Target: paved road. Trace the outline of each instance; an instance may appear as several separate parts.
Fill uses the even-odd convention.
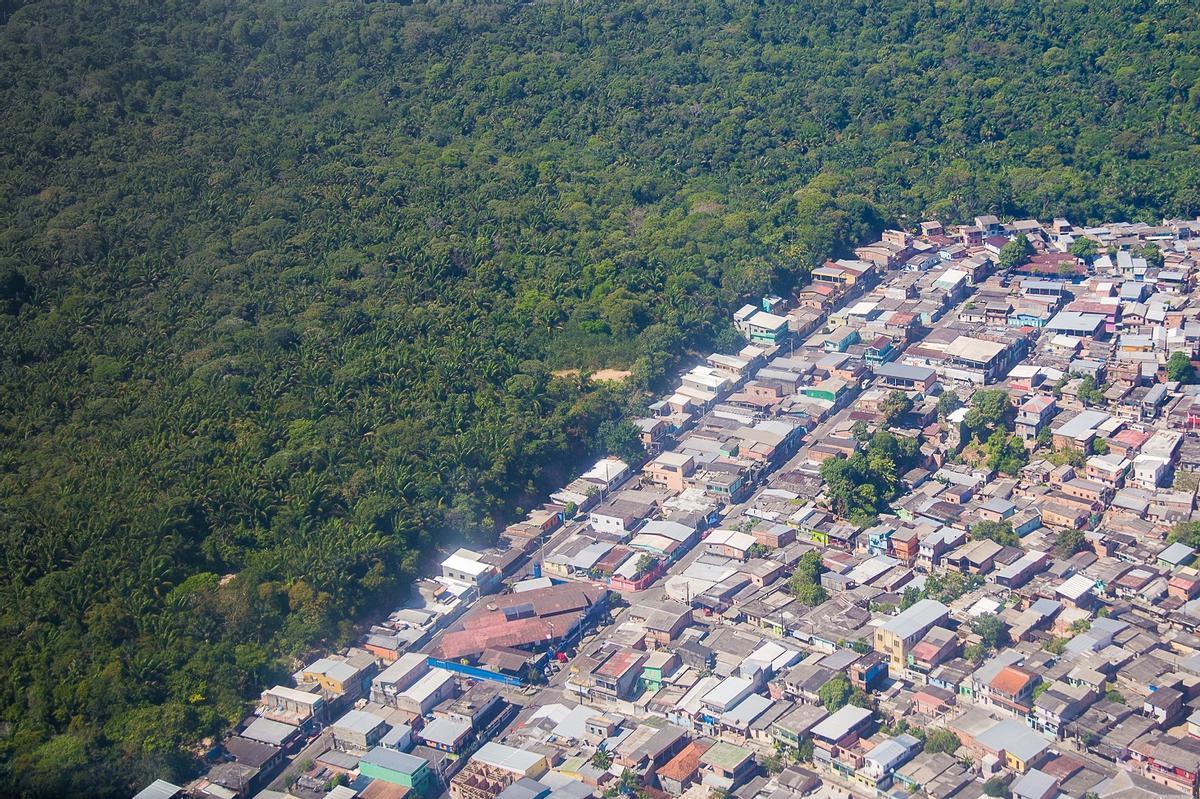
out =
[[[318,757],[330,749],[332,745],[332,734],[328,732],[322,732],[293,757],[291,761],[269,786],[272,790],[285,791],[290,782],[304,773]]]

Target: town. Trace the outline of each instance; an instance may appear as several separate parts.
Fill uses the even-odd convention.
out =
[[[641,464],[605,457],[504,533],[493,550],[457,550],[354,647],[318,658],[263,694],[253,713],[214,751],[207,775],[182,788],[159,779],[135,798],[482,799],[901,797],[1132,798],[1196,796],[1200,775],[1200,521],[1193,521],[1200,473],[1200,394],[1192,367],[1200,344],[1200,305],[1192,300],[1200,265],[1200,220],[1087,226],[981,216],[963,227],[928,221],[911,231],[889,230],[850,259],[826,262],[794,296],[762,298],[733,315],[746,346],[736,354],[711,354],[635,422],[646,453]]]

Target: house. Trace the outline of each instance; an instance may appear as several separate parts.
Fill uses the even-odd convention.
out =
[[[912,735],[902,734],[885,740],[871,748],[863,758],[863,765],[855,772],[855,779],[876,790],[885,789],[891,785],[893,775],[896,770],[910,760],[921,748],[921,742]]]
[[[429,671],[428,656],[418,652],[410,652],[403,655],[372,679],[370,695],[371,702],[395,707],[395,697],[410,687],[425,674]]]
[[[499,646],[536,651],[552,648],[564,639],[573,637],[607,607],[608,589],[584,583],[565,583],[518,593],[494,596],[478,603],[450,625],[429,652],[435,656],[448,660],[479,657],[488,649]]]
[[[705,550],[710,553],[743,561],[747,559],[749,550],[756,542],[754,536],[740,531],[718,529],[709,533],[703,541]]]
[[[1082,451],[1086,454],[1091,451],[1092,443],[1098,435],[1098,429],[1112,417],[1104,411],[1086,410],[1062,422],[1052,429],[1052,439],[1055,449],[1072,448]]]
[[[674,796],[678,796],[698,780],[701,763],[701,756],[712,746],[712,742],[704,740],[693,740],[673,758],[656,771],[656,775],[662,789]]]
[[[1040,681],[1040,675],[1015,665],[1006,665],[1001,668],[992,679],[984,685],[982,695],[976,698],[986,705],[994,707],[1011,714],[1023,717],[1032,711],[1032,692]]]
[[[351,709],[329,727],[334,747],[344,751],[359,751],[364,752],[374,747],[383,737],[390,728],[382,717],[362,710]]]
[[[1015,561],[999,569],[993,576],[994,581],[999,585],[1012,589],[1019,588],[1029,581],[1032,577],[1046,568],[1050,563],[1051,559],[1048,553],[1036,550],[1030,550]]]
[[[888,670],[894,677],[900,677],[907,667],[909,650],[933,627],[945,621],[949,614],[949,609],[940,602],[930,599],[922,599],[875,629],[873,639],[873,649],[888,659]]]
[[[1034,732],[1024,722],[1013,719],[1007,719],[997,723],[983,732],[975,738],[975,743],[982,752],[997,757],[1011,770],[1022,773],[1040,764],[1050,745],[1046,739]]]
[[[1115,490],[1124,487],[1126,477],[1132,467],[1131,460],[1116,452],[1110,452],[1103,455],[1093,455],[1087,459],[1085,467],[1085,477],[1089,480],[1103,485]]]
[[[1066,336],[1072,338],[1096,338],[1102,336],[1105,317],[1099,314],[1082,313],[1064,310],[1055,315],[1047,324],[1045,329],[1052,334]]]
[[[771,734],[776,744],[788,751],[795,752],[808,737],[814,727],[830,714],[819,704],[808,705],[798,705],[773,722],[771,726]]]
[[[744,305],[734,316],[735,327],[752,342],[772,346],[780,344],[789,334],[787,318],[766,311],[760,310],[751,305]]]
[[[264,718],[297,727],[302,727],[312,722],[322,722],[327,715],[327,706],[323,698],[319,693],[307,692],[283,686],[276,686],[261,693],[260,706]]]
[[[987,539],[983,539],[968,542],[945,557],[945,564],[948,569],[964,574],[986,574],[994,568],[995,558],[1002,552],[1003,547],[995,542]]]
[[[980,229],[984,238],[1003,235],[1005,231],[1003,225],[995,215],[985,215],[974,217],[974,226]]]
[[[849,666],[849,676],[852,684],[864,691],[871,691],[877,689],[887,675],[887,659],[880,652],[870,651],[857,659]]]
[[[365,754],[359,761],[359,773],[363,776],[408,788],[412,794],[423,799],[429,799],[436,795],[436,778],[426,759],[420,757],[386,748],[382,746],[376,746]]]
[[[693,456],[675,452],[664,452],[645,464],[643,468],[643,476],[648,483],[676,492],[682,492],[687,486],[687,478],[691,476],[695,469],[695,462]]]
[[[1194,797],[1200,777],[1200,740],[1187,735],[1181,738],[1161,733],[1152,733],[1129,746],[1131,761],[1140,766],[1142,775],[1171,789],[1185,792]]]
[[[851,346],[860,343],[860,337],[857,330],[848,326],[842,326],[837,328],[825,336],[823,347],[826,352],[846,352]]]
[[[421,729],[419,736],[424,745],[432,749],[453,754],[458,754],[462,752],[473,737],[475,732],[470,722],[444,717],[439,717],[428,723]]]
[[[665,679],[679,669],[682,663],[678,655],[674,652],[663,650],[650,653],[645,659],[641,676],[641,682],[646,691],[657,692],[663,687]]]
[[[365,693],[369,688],[371,680],[378,670],[373,654],[356,648],[350,650],[348,655],[332,655],[318,659],[293,675],[298,686],[302,689],[313,685],[329,699],[342,699],[346,702],[352,702]]]
[[[609,533],[621,538],[634,531],[652,510],[651,506],[618,498],[613,498],[591,510],[588,517],[589,522],[597,532]]]
[[[457,683],[453,674],[445,669],[432,669],[408,688],[396,695],[394,699],[394,706],[415,715],[427,715],[433,708],[457,694]]]
[[[920,640],[912,646],[908,654],[905,677],[919,684],[927,682],[929,676],[936,667],[959,655],[961,651],[961,645],[956,635],[948,629],[935,626],[928,630]]]
[[[741,784],[752,774],[756,767],[752,753],[749,749],[724,741],[718,741],[699,755],[701,778],[703,784],[715,789],[729,791]]]
[[[592,693],[611,700],[631,698],[640,684],[642,667],[647,655],[634,649],[622,648],[613,651],[591,670]]]
[[[1053,799],[1060,794],[1059,784],[1055,777],[1038,769],[1032,769],[1011,782],[1010,789],[1012,799]]]
[[[847,704],[812,727],[811,734],[814,746],[814,758],[818,764],[828,764],[838,756],[839,750],[851,746],[867,734],[874,722],[872,710]]]
[[[956,691],[928,684],[913,692],[913,709],[916,713],[932,718],[943,716],[952,710],[956,702]]]
[[[1015,422],[1015,431],[1028,446],[1035,442],[1039,432],[1049,424],[1057,412],[1057,406],[1054,397],[1043,395],[1035,395],[1021,404]]]
[[[441,568],[443,577],[475,587],[481,594],[490,592],[500,580],[500,573],[496,567],[481,560],[481,554],[470,550],[461,548],[442,561]]]
[[[628,612],[628,619],[631,623],[639,625],[645,630],[649,641],[664,647],[669,646],[678,639],[682,632],[690,626],[693,618],[691,605],[669,599],[661,600],[646,600],[632,606]]]
[[[1022,338],[1008,344],[960,335],[945,347],[946,358],[943,362],[943,373],[950,379],[982,385],[995,382],[1005,375],[1024,353],[1024,346],[1019,346],[1014,342],[1023,342]]]
[[[926,393],[936,384],[937,376],[935,370],[926,367],[912,366],[889,362],[883,362],[874,367],[873,372],[878,383],[886,387]]]

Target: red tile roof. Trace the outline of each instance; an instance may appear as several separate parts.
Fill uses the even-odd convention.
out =
[[[990,684],[990,688],[1011,696],[1017,696],[1033,678],[1031,674],[1019,668],[1012,666],[1004,666]]]
[[[691,742],[678,754],[659,769],[657,773],[660,778],[665,778],[680,782],[686,781],[695,774],[700,764],[700,758],[711,746],[710,742],[697,740]]]

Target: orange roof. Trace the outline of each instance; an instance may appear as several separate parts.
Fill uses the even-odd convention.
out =
[[[396,784],[390,783],[379,779],[375,779],[365,788],[358,794],[363,799],[404,799],[410,792],[409,788]]]
[[[694,740],[657,771],[659,777],[682,782],[690,778],[698,770],[700,763],[700,758],[712,745],[706,741]]]
[[[1012,666],[1004,666],[990,684],[991,688],[1011,696],[1019,695],[1027,684],[1033,679],[1033,675],[1019,668]]]
[[[1150,435],[1130,428],[1125,428],[1110,438],[1112,440],[1131,447],[1139,447],[1149,439]]]

